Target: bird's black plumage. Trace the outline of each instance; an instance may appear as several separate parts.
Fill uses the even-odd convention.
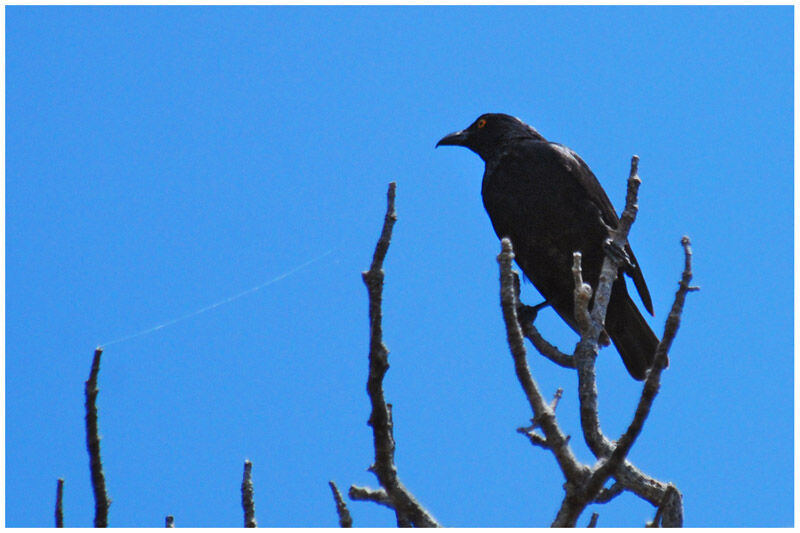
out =
[[[566,323],[577,330],[574,312],[573,252],[581,251],[584,280],[596,288],[605,253],[605,243],[609,236],[609,228],[616,228],[620,222],[617,213],[594,174],[577,154],[565,146],[549,142],[533,128],[514,117],[503,114],[484,114],[466,129],[446,136],[437,145],[461,145],[477,153],[485,162],[482,190],[483,201],[498,238],[509,237],[513,245],[516,261],[546,300]],[[605,330],[617,348],[631,376],[641,381],[653,360],[658,340],[628,294],[622,267],[613,285],[606,316]],[[652,302],[640,268],[628,244],[625,250],[631,265],[623,271],[631,276],[646,309],[652,314]]]

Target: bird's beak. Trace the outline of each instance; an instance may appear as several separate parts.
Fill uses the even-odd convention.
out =
[[[455,132],[448,135],[439,140],[435,147],[442,145],[453,145],[462,146],[466,145],[468,138],[468,132],[465,130],[460,130],[462,131]]]

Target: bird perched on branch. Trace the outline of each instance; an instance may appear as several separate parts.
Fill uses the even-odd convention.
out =
[[[482,190],[483,202],[498,238],[508,237],[512,243],[516,261],[526,276],[544,296],[545,300],[572,329],[578,331],[574,310],[573,252],[579,251],[582,255],[583,279],[596,290],[609,238],[609,230],[618,227],[619,218],[600,183],[584,161],[572,150],[560,144],[549,142],[533,128],[516,118],[505,114],[484,114],[466,129],[445,136],[435,145],[456,145],[466,147],[478,154],[485,163]],[[653,361],[658,340],[629,295],[622,273],[630,275],[647,311],[653,315],[651,298],[640,268],[631,248],[627,244],[623,255],[628,255],[612,287],[601,343],[607,345],[609,336],[619,352],[630,375],[642,381]]]

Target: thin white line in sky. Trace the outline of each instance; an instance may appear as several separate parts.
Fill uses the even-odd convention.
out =
[[[217,302],[186,314],[162,323],[158,325],[99,345],[98,348],[103,348],[152,333],[201,314],[260,290],[280,281],[293,274],[305,268],[331,254],[335,250],[331,249],[323,254],[304,263],[284,273],[261,284],[233,295]]]

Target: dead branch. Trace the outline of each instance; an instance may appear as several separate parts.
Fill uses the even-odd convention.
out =
[[[411,525],[417,527],[438,527],[438,523],[416,500],[411,493],[399,480],[394,462],[395,442],[393,436],[393,425],[391,413],[391,405],[386,403],[382,387],[382,381],[389,367],[388,358],[388,350],[382,341],[382,293],[384,277],[382,266],[390,243],[393,226],[397,218],[394,205],[396,188],[396,183],[392,182],[389,186],[387,197],[387,209],[380,237],[376,245],[370,269],[361,275],[368,291],[370,333],[369,370],[367,389],[372,408],[368,423],[372,428],[375,453],[375,460],[368,470],[375,474],[381,486],[386,492],[396,514],[398,525]]]
[[[252,480],[252,462],[245,459],[244,466],[243,480],[241,485],[242,503],[244,514],[244,527],[249,528],[253,528],[257,527],[257,522],[255,516],[254,491],[254,486]]]
[[[544,445],[554,453],[557,461],[568,482],[578,482],[588,474],[588,469],[576,459],[568,444],[568,438],[561,430],[556,420],[554,412],[543,398],[536,383],[529,370],[523,336],[517,317],[517,300],[514,288],[515,282],[512,268],[513,252],[510,240],[504,237],[501,242],[501,252],[497,258],[500,267],[501,301],[502,312],[506,327],[508,344],[513,358],[516,373],[532,411],[535,426],[541,427],[545,435],[544,443],[539,439],[530,439],[534,444]]]
[[[333,481],[329,481],[329,485],[331,489],[336,506],[340,527],[345,528],[351,528],[353,524],[352,518],[339,490],[335,483]]]
[[[64,479],[60,477],[57,481],[57,492],[56,496],[55,517],[55,528],[63,528],[63,491]]]
[[[98,347],[94,353],[89,379],[85,383],[86,432],[88,453],[90,458],[90,464],[91,478],[95,503],[94,527],[108,527],[108,510],[111,502],[107,494],[100,452],[100,440],[98,426],[98,416],[96,402],[98,393],[97,382],[102,352],[102,348]]]

